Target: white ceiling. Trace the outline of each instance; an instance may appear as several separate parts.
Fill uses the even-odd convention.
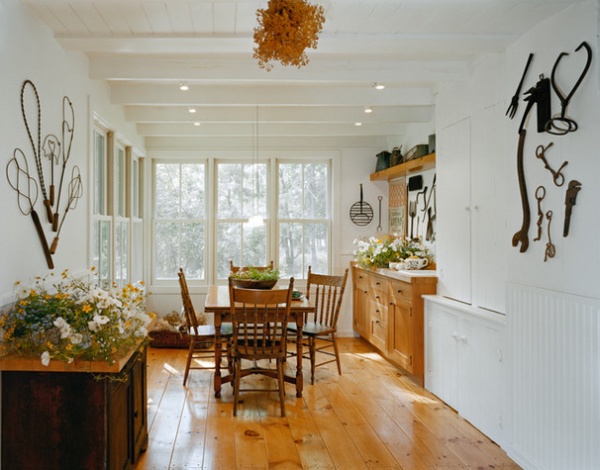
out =
[[[564,0],[311,0],[324,7],[326,19],[317,50],[308,49],[309,65],[302,68],[277,66],[270,72],[259,68],[252,54],[256,9],[266,7],[267,1],[249,0],[24,0],[52,30],[60,44],[68,51],[81,51],[90,57],[90,78],[109,82],[113,104],[123,105],[128,120],[135,122],[148,150],[176,148],[249,148],[258,127],[261,148],[280,145],[295,148],[307,145],[320,148],[338,147],[342,137],[346,146],[385,146],[389,138],[399,141],[410,123],[425,123],[433,120],[435,92],[450,83],[466,79],[472,64],[486,54],[499,53],[533,25],[578,1]],[[188,82],[190,90],[182,93],[178,88],[179,82]],[[381,92],[372,87],[376,81],[387,85]],[[188,112],[189,106],[198,108],[194,116]],[[363,112],[367,105],[374,110],[370,115]]]

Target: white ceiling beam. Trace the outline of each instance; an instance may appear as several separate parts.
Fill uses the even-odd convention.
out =
[[[152,104],[157,105],[216,105],[220,106],[239,105],[253,106],[258,105],[294,105],[299,106],[318,105],[322,106],[335,105],[350,106],[354,105],[389,106],[405,105],[410,106],[433,105],[433,93],[428,87],[388,87],[384,90],[376,90],[371,86],[336,86],[298,85],[284,86],[280,85],[240,86],[216,85],[195,87],[184,93],[173,86],[113,85],[111,89],[111,100],[113,104],[126,105]]]
[[[366,124],[377,122],[394,123],[426,123],[432,121],[434,113],[434,105],[428,106],[395,106],[373,107],[373,112],[369,114],[364,113],[364,107],[340,106],[336,107],[314,106],[290,107],[258,107],[259,123],[318,123],[323,124],[352,123],[360,121]],[[190,114],[187,107],[149,106],[125,106],[125,116],[128,121],[143,123],[185,123],[199,121],[205,123],[255,123],[257,116],[256,107],[236,107],[232,106],[224,107],[213,106],[197,107],[196,114]]]
[[[224,150],[248,150],[252,149],[251,139],[243,137],[181,137],[145,137],[145,145],[148,152],[163,150],[173,151],[182,150],[209,150],[213,149]],[[287,150],[296,149],[340,149],[340,137],[314,137],[308,138],[304,136],[298,137],[286,136],[284,137],[267,137],[260,139],[261,154],[265,156],[265,151],[271,149],[283,149]],[[378,136],[351,136],[343,138],[343,148],[377,148],[386,149],[388,145],[387,138]]]
[[[312,58],[323,56],[350,55],[357,58],[395,55],[399,58],[416,57],[437,57],[451,55],[459,58],[470,54],[502,51],[519,37],[513,34],[428,34],[349,34],[321,35],[317,49],[310,49],[306,52]],[[251,31],[234,35],[224,34],[198,34],[117,35],[60,34],[55,37],[64,49],[71,51],[79,51],[94,54],[140,54],[215,55],[229,53],[252,55],[254,45]]]
[[[295,123],[270,123],[259,125],[259,136],[261,140],[266,137],[281,136],[337,136],[341,137],[370,136],[386,136],[390,135],[403,136],[407,133],[406,125],[394,123],[366,123],[358,127],[352,123],[338,124],[305,123],[301,124]],[[137,132],[143,136],[159,136],[163,137],[170,136],[235,136],[251,138],[256,135],[256,127],[251,123],[203,123],[199,126],[195,126],[190,122],[187,126],[180,123],[155,123],[137,124]]]
[[[345,83],[371,83],[376,82],[404,84],[419,83],[427,84],[465,81],[469,73],[469,60],[439,60],[391,61],[363,60],[349,58],[342,60],[311,60],[307,66],[300,69],[293,67],[278,67],[269,72],[259,68],[255,60],[250,58],[188,58],[177,57],[167,58],[145,57],[91,57],[89,73],[91,79],[118,81],[122,80],[157,81],[163,80],[174,81],[186,80],[191,83],[205,81],[217,83],[242,82],[280,83],[304,81],[310,83],[328,82]]]

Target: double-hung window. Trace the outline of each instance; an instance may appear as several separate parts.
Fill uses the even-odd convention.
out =
[[[267,163],[234,163],[218,162],[217,167],[217,176],[216,257],[217,275],[219,279],[226,279],[229,273],[229,263],[230,259],[237,266],[244,266],[248,265],[263,266],[267,264],[268,243],[267,194]],[[252,223],[258,215],[264,222],[257,224]]]
[[[205,250],[207,226],[206,213],[206,163],[183,163],[157,162],[154,166],[154,202],[153,235],[154,258],[153,263],[153,279],[156,281],[177,279],[177,272],[181,266],[189,280],[206,280]]]
[[[94,147],[94,167],[93,190],[92,237],[91,262],[97,269],[99,281],[105,286],[109,284],[112,279],[112,218],[109,214],[108,205],[109,188],[108,181],[108,132],[96,126],[93,131]]]
[[[314,272],[327,273],[329,269],[330,251],[330,166],[328,162],[312,162],[292,163],[280,162],[278,166],[278,214],[279,268],[288,275],[303,279],[310,264]]]

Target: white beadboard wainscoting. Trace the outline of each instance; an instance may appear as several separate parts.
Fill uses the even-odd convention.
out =
[[[600,300],[515,284],[508,284],[508,329],[511,347],[512,417],[511,456],[524,467],[530,469],[599,469],[600,462]]]

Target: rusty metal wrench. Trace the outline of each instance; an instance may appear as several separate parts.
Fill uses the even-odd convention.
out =
[[[521,242],[520,252],[524,252],[527,251],[529,243],[528,233],[529,229],[531,216],[524,171],[523,158],[523,150],[527,131],[524,128],[519,131],[519,140],[517,156],[517,166],[519,183],[523,212],[523,220],[521,229],[515,233],[512,239],[512,244],[515,248]]]

